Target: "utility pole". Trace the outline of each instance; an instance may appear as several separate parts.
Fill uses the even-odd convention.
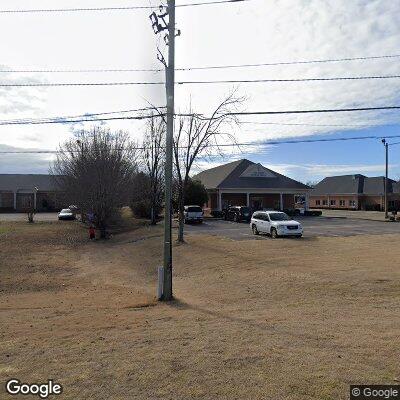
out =
[[[169,16],[168,31],[168,65],[166,69],[166,86],[167,108],[167,122],[166,145],[165,180],[165,210],[164,243],[164,273],[163,296],[164,301],[172,300],[173,296],[172,291],[172,183],[173,161],[172,157],[173,151],[174,115],[174,96],[175,74],[175,0],[168,0],[168,12]]]
[[[165,207],[164,230],[164,251],[162,293],[160,300],[169,301],[173,299],[172,282],[172,185],[173,163],[173,147],[174,125],[174,98],[175,76],[175,36],[180,36],[180,30],[176,34],[175,27],[175,0],[168,0],[166,12],[158,15],[154,12],[150,16],[154,32],[158,34],[165,30],[169,33],[164,35],[164,40],[168,48],[168,64],[158,48],[157,59],[164,64],[166,73],[166,84],[167,118],[166,149],[165,172]],[[160,6],[160,13],[164,10],[164,6]],[[168,15],[168,23],[164,20]]]
[[[384,203],[385,219],[389,218],[388,217],[388,148],[389,144],[387,143],[386,139],[382,139],[382,143],[384,144],[385,148],[385,171],[384,190]]]

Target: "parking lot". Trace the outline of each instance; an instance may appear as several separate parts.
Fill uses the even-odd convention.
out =
[[[295,219],[303,225],[304,231],[304,237],[340,237],[362,235],[375,235],[396,233],[400,233],[400,223],[395,223],[345,218],[311,217],[296,217]],[[186,232],[192,234],[206,234],[227,237],[234,240],[247,240],[249,239],[262,240],[270,239],[268,235],[253,236],[248,223],[237,223],[229,221],[207,219],[201,224],[190,224],[186,225]]]

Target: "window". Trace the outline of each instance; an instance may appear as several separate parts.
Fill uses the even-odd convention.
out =
[[[316,200],[316,205],[321,205],[321,200]]]
[[[339,203],[340,206],[345,206],[345,200],[340,200]]]
[[[336,204],[336,200],[331,200],[330,203],[331,206],[335,206]]]
[[[351,207],[355,207],[355,200],[349,200],[349,206]]]
[[[327,200],[323,200],[323,205],[325,206],[329,205],[328,204]]]
[[[270,220],[273,221],[286,221],[290,220],[289,216],[285,213],[281,212],[278,212],[274,213],[270,213],[269,216]]]

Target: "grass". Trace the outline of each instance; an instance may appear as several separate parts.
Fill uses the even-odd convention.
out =
[[[15,377],[31,382],[52,378],[64,385],[63,398],[125,399],[233,399],[347,399],[350,383],[396,383],[400,376],[398,361],[400,274],[397,265],[400,249],[395,245],[400,235],[365,236],[295,240],[233,241],[222,238],[202,236],[188,236],[186,245],[174,246],[174,301],[167,304],[155,301],[157,268],[162,260],[161,227],[143,226],[141,222],[132,222],[133,230],[120,233],[107,242],[87,242],[87,232],[77,223],[56,223],[30,224],[20,222],[1,226],[7,232],[1,236],[0,259],[0,315],[5,322],[0,339],[0,381]]]

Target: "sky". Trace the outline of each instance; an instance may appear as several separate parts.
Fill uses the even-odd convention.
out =
[[[386,0],[334,0],[251,0],[241,3],[176,8],[176,23],[182,34],[176,39],[176,67],[190,67],[285,62],[388,55],[400,55],[400,8],[398,2]],[[157,58],[157,45],[165,52],[162,40],[153,33],[148,10],[66,13],[0,14],[0,81],[4,84],[16,83],[162,81],[165,74],[152,72],[74,73],[14,73],[1,71],[56,69],[156,69],[162,67]],[[303,182],[321,180],[324,176],[360,173],[369,176],[382,175],[384,171],[384,148],[379,139],[320,143],[243,146],[226,150],[224,155],[199,158],[194,172],[241,158],[246,158]],[[238,95],[247,97],[241,107],[242,111],[268,111],[387,106],[400,105],[400,78],[350,81],[243,83],[235,85]],[[17,88],[0,88],[0,120],[53,117],[125,110],[165,104],[164,86]],[[274,140],[400,135],[398,110],[348,113],[247,116],[239,117],[243,124],[231,130],[238,143]],[[385,59],[189,71],[177,71],[176,80],[219,80],[280,79],[384,75],[400,75],[399,56]],[[55,150],[63,141],[73,138],[75,130],[92,127],[92,123],[81,124],[1,126],[0,151],[37,150]],[[191,104],[194,111],[208,115],[233,88],[232,84],[176,85],[176,111],[186,112]],[[159,3],[154,0],[57,0],[1,0],[0,10],[146,5],[157,7]],[[0,154],[0,173],[47,173],[53,155]],[[114,121],[106,125],[115,130],[126,130],[134,140],[141,140],[145,127],[144,121]],[[400,179],[400,145],[390,148],[390,177]],[[187,3],[193,0],[177,0],[176,5]]]

